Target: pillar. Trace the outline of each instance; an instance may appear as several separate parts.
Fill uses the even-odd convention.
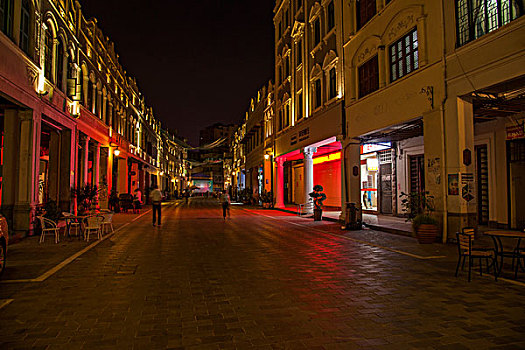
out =
[[[304,161],[304,169],[303,167],[304,175],[303,174],[304,182],[304,198],[303,203],[307,203],[310,199],[309,195],[313,190],[314,185],[313,166],[313,155],[318,150],[314,147],[306,147],[303,149]]]
[[[88,171],[89,151],[89,145],[90,137],[86,135],[84,142],[83,149],[84,147],[83,158],[83,183],[84,185],[88,184],[87,179],[88,181]]]
[[[461,98],[451,99],[447,106],[444,125],[446,125],[445,138],[446,175],[448,179],[448,174],[459,174],[459,195],[449,195],[447,199],[447,214],[448,232],[449,238],[455,232],[463,227],[476,226],[477,198],[470,198],[476,196],[474,133],[473,108],[472,103]],[[465,155],[470,152],[470,164],[467,164]],[[425,156],[427,152],[427,142],[432,142],[425,137]],[[463,192],[468,191],[471,196]],[[432,130],[432,136],[436,132]]]
[[[93,185],[97,186],[97,188],[100,188],[100,156],[101,150],[100,143],[96,143],[95,155],[94,160],[93,179]]]
[[[285,207],[284,202],[284,171],[283,164],[285,160],[284,158],[280,157],[275,159],[276,168],[277,172],[276,180],[276,184],[275,188],[276,192],[276,202],[275,207],[278,208],[283,208]]]
[[[346,194],[349,202],[354,203],[359,210],[357,212],[357,219],[362,221],[361,198],[361,180],[360,147],[360,143],[356,140],[352,140],[351,139],[352,143],[346,146],[343,158],[346,162],[347,190]]]
[[[379,87],[380,89],[385,87],[387,79],[386,75],[388,70],[387,69],[386,64],[387,66],[387,60],[385,57],[385,47],[386,46],[382,45],[378,47],[378,63]]]

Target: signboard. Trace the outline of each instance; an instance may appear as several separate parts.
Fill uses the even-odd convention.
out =
[[[525,137],[525,123],[524,121],[523,125],[509,126],[506,127],[506,138],[507,140],[511,140]]]
[[[388,149],[391,148],[391,143],[389,142],[384,142],[386,143],[376,144],[365,144],[361,145],[361,154],[363,154],[375,152]]]
[[[456,174],[448,174],[448,195],[459,195],[459,174],[455,173]]]
[[[474,194],[473,196],[474,188],[474,177],[472,173],[462,173],[461,176],[461,182],[462,190],[461,188],[462,194],[461,192],[462,197],[465,201],[469,202],[474,199]]]

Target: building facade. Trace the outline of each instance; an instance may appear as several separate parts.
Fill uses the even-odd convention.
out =
[[[314,184],[322,185],[327,196],[325,205],[339,209],[342,204],[341,185],[341,142],[344,130],[343,125],[344,86],[343,37],[343,0],[303,1],[278,0],[274,9],[275,41],[275,115],[274,122],[275,132],[274,161],[276,169],[275,183],[276,207],[283,207],[288,204],[302,204],[310,201],[308,194],[313,191]]]
[[[523,191],[519,185],[524,183],[524,134],[525,60],[523,2],[507,0],[481,1],[464,0],[424,2],[405,0],[349,0],[344,28],[346,137],[343,142],[348,201],[361,203],[361,208],[381,214],[402,215],[400,193],[427,192],[434,197],[435,215],[441,222],[443,243],[463,227],[481,225],[523,229],[525,210],[518,199]]]
[[[164,152],[160,122],[154,117],[152,108],[148,107],[134,79],[128,76],[120,64],[112,42],[98,29],[96,20],[84,18],[79,2],[70,0],[5,0],[0,3],[0,112],[2,139],[1,209],[15,235],[24,236],[31,230],[35,210],[49,201],[55,201],[62,211],[76,210],[70,190],[86,184],[101,187],[99,202],[101,206],[107,205],[107,197],[112,189],[120,193],[132,193],[138,187],[144,191],[154,185],[163,185],[162,177]]]

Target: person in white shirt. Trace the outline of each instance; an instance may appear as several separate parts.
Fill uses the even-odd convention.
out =
[[[228,193],[224,190],[220,198],[220,201],[222,205],[223,211],[223,218],[226,219],[226,212],[228,215],[229,218],[230,216],[230,207],[229,209],[230,203],[230,197]]]
[[[156,220],[156,214],[158,213],[157,225],[161,227],[161,210],[162,194],[157,185],[155,185],[153,191],[151,191],[150,196],[152,203],[153,211],[152,209],[153,215],[153,226],[155,226]]]

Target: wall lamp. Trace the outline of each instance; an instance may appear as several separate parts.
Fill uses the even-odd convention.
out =
[[[117,147],[114,151],[114,155],[118,157],[120,155],[120,151]]]

